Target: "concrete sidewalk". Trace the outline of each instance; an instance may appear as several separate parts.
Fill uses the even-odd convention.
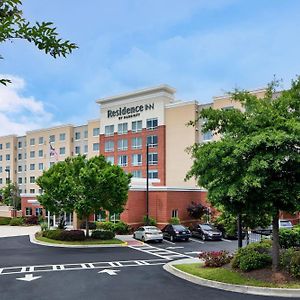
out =
[[[32,235],[39,231],[40,231],[40,226],[11,226],[1,225],[0,228],[0,238],[5,237],[23,236],[26,235]]]
[[[116,235],[116,238],[124,242],[126,242],[128,246],[140,246],[144,244],[142,241],[139,241],[133,238],[133,235]]]

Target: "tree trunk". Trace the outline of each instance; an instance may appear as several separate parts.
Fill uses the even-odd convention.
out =
[[[89,238],[89,225],[88,218],[87,216],[85,220],[86,226],[85,225],[86,228],[86,238]]]
[[[243,244],[242,246],[243,239],[242,241],[242,219],[241,214],[238,214],[237,219],[238,235],[238,248],[242,248]]]
[[[272,248],[272,268],[273,272],[274,272],[278,271],[279,267],[279,247],[280,249],[279,242],[279,213],[277,210],[277,213],[273,216],[272,225],[272,233],[273,237]]]

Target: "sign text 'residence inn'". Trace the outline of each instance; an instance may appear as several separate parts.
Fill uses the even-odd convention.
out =
[[[130,117],[134,117],[139,116],[141,112],[154,109],[154,103],[150,104],[139,105],[130,107],[121,107],[115,110],[108,110],[107,113],[107,117],[110,118],[115,117],[119,117],[119,119],[122,119],[122,117],[126,118]]]

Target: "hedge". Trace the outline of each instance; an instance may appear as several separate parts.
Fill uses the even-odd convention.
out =
[[[11,218],[9,217],[0,217],[0,225],[9,225],[11,220]]]
[[[12,226],[19,226],[24,225],[24,219],[22,218],[12,218],[10,221],[9,225]]]
[[[115,236],[114,232],[107,230],[97,230],[92,232],[91,238],[95,239],[108,240],[113,239]]]

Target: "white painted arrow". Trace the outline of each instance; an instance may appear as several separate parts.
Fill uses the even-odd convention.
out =
[[[177,247],[168,247],[165,249],[182,249],[185,247],[177,246],[179,247],[175,246]]]
[[[40,278],[43,276],[33,276],[33,274],[26,274],[25,277],[20,278],[16,278],[17,280],[28,281],[32,281]]]
[[[103,270],[98,272],[99,273],[106,273],[112,276],[114,275],[118,275],[116,273],[120,271],[121,270],[106,269]]]

